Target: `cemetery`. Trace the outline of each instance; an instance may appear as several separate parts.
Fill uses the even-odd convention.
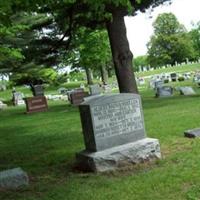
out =
[[[198,197],[198,190],[200,178],[199,147],[200,143],[198,138],[200,134],[199,125],[200,88],[191,75],[189,80],[165,83],[158,85],[157,89],[166,88],[164,95],[169,92],[170,94],[162,98],[162,94],[155,99],[155,88],[150,88],[147,79],[145,85],[145,89],[140,90],[141,100],[135,95],[119,95],[115,85],[112,86],[112,93],[106,93],[96,85],[84,89],[90,96],[86,97],[81,106],[74,106],[67,93],[84,90],[78,89],[80,83],[73,84],[74,89],[68,87],[62,88],[66,95],[61,94],[60,87],[56,89],[45,89],[42,98],[52,96],[52,98],[45,98],[49,108],[44,112],[38,112],[26,115],[26,104],[15,106],[7,102],[12,99],[12,90],[0,91],[0,97],[3,103],[9,105],[0,111],[1,164],[0,183],[1,188],[0,199],[52,199],[52,197],[64,199],[84,199],[93,198],[94,192],[99,199],[121,199],[125,198],[132,199],[146,199],[146,192],[142,189],[148,190],[148,198],[153,199],[160,199],[164,196],[174,199],[186,199],[191,196]],[[34,99],[42,96],[34,97],[30,88],[16,87],[16,91],[24,94],[25,99]],[[180,94],[180,88],[193,88],[196,94],[184,95]],[[123,118],[133,123],[137,117],[138,122],[131,125],[122,125]],[[132,102],[137,102],[139,107],[135,106],[131,107]],[[136,112],[133,116],[129,115],[136,108]],[[109,113],[105,115],[104,107]],[[112,111],[113,107],[120,110]],[[194,64],[192,74],[196,69]],[[86,121],[87,117],[93,121]],[[171,88],[173,88],[173,94],[171,95]],[[105,119],[107,115],[113,116]],[[131,129],[135,134],[130,134]],[[65,99],[60,98],[65,95]],[[95,139],[91,136],[95,134]],[[136,193],[138,197],[133,197]],[[110,123],[110,129],[107,128]],[[56,101],[53,96],[57,97]]]
[[[67,1],[41,1],[9,0],[0,3],[0,135],[0,200],[138,200],[195,200],[200,199],[200,21],[192,21],[191,12],[200,6],[199,2],[173,0],[101,1]],[[175,15],[179,8],[187,19],[191,19],[190,27]],[[144,16],[138,24],[134,24],[140,16]],[[170,12],[164,12],[161,8],[169,8]],[[137,44],[144,45],[141,49]],[[173,11],[173,6],[178,6]]]

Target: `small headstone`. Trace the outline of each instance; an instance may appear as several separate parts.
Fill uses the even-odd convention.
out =
[[[35,112],[38,112],[47,111],[48,107],[46,97],[44,96],[38,96],[34,97],[31,97],[25,98],[26,105],[26,109],[27,111],[26,112],[27,114]]]
[[[24,98],[24,94],[20,92],[14,92],[13,95],[13,103],[15,106],[20,105],[24,105],[25,104],[23,98]]]
[[[0,188],[7,189],[17,189],[23,186],[28,186],[29,182],[28,176],[26,172],[25,172],[20,168],[13,168],[15,169],[11,169],[3,171],[0,172]]]
[[[79,107],[83,132],[84,139],[86,150],[83,151],[77,154],[77,161],[80,168],[92,171],[105,171],[114,170],[122,166],[130,164],[142,162],[156,158],[161,158],[159,143],[157,139],[146,138],[143,115],[140,96],[136,94],[128,94],[124,93],[122,94],[117,94],[97,96],[84,101]]]
[[[7,104],[4,104],[1,100],[0,102],[0,110],[2,110],[6,108],[7,108]]]
[[[81,82],[80,88],[85,89],[85,85],[82,83]]]
[[[153,79],[149,81],[149,86],[150,88],[155,89],[155,84],[156,80],[154,79]]]
[[[102,90],[98,84],[94,84],[96,85],[91,85],[89,86],[90,94],[91,95],[97,95],[101,94]]]
[[[154,84],[154,89],[156,89],[163,86],[163,81],[161,80],[157,80],[159,81],[155,81]]]
[[[143,78],[139,78],[138,81],[139,86],[140,85],[144,85],[145,83],[145,79]]]
[[[33,97],[34,96],[44,96],[44,90],[42,85],[36,85],[32,86]]]
[[[172,82],[176,82],[177,78],[177,74],[176,73],[172,73],[170,74]]]
[[[163,87],[158,87],[156,90],[156,97],[169,97],[173,95],[173,88],[170,86],[161,86]]]
[[[1,86],[0,84],[0,91],[5,91],[6,89],[6,85],[2,84]]]
[[[185,137],[193,138],[198,137],[200,137],[200,128],[195,128],[197,129],[186,130],[184,133]]]
[[[71,104],[76,106],[81,104],[84,100],[84,96],[85,97],[89,96],[89,93],[88,92],[80,91],[76,90],[78,91],[74,91],[70,93],[70,98],[69,99],[71,103]]]
[[[66,94],[68,90],[65,88],[63,87],[58,89],[59,94]]]
[[[182,87],[178,88],[180,89],[180,94],[183,95],[192,95],[196,94],[192,87],[186,86],[188,87]]]
[[[104,85],[102,86],[103,88],[105,93],[111,93],[112,91],[112,87],[109,85]]]

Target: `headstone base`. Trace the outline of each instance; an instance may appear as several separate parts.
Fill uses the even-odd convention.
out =
[[[155,159],[159,159],[161,158],[160,147],[158,139],[149,138],[145,138],[136,142],[130,143],[107,149],[102,151],[96,152],[91,152],[85,151],[87,150],[82,151],[76,155],[78,168],[84,171],[103,172],[114,170],[130,165],[152,160]]]

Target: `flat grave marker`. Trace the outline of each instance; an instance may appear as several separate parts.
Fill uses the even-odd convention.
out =
[[[186,130],[184,133],[185,137],[191,138],[200,137],[200,128],[198,128],[194,129]]]
[[[22,187],[23,186],[28,186],[29,183],[29,179],[27,173],[25,172],[20,168],[16,168],[12,169],[6,170],[0,172],[0,188],[7,189],[17,189]]]
[[[185,96],[190,95],[195,95],[196,94],[192,87],[186,86],[188,87],[181,87],[179,88],[181,96],[182,95],[187,95]]]

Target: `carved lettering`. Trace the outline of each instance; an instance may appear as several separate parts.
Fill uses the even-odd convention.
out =
[[[139,130],[143,129],[143,121],[140,109],[140,104],[139,99],[132,99],[124,101],[123,101],[102,105],[98,105],[91,108],[92,109],[94,126],[94,131],[96,138],[100,138],[111,137],[117,135],[125,134],[129,134]]]

